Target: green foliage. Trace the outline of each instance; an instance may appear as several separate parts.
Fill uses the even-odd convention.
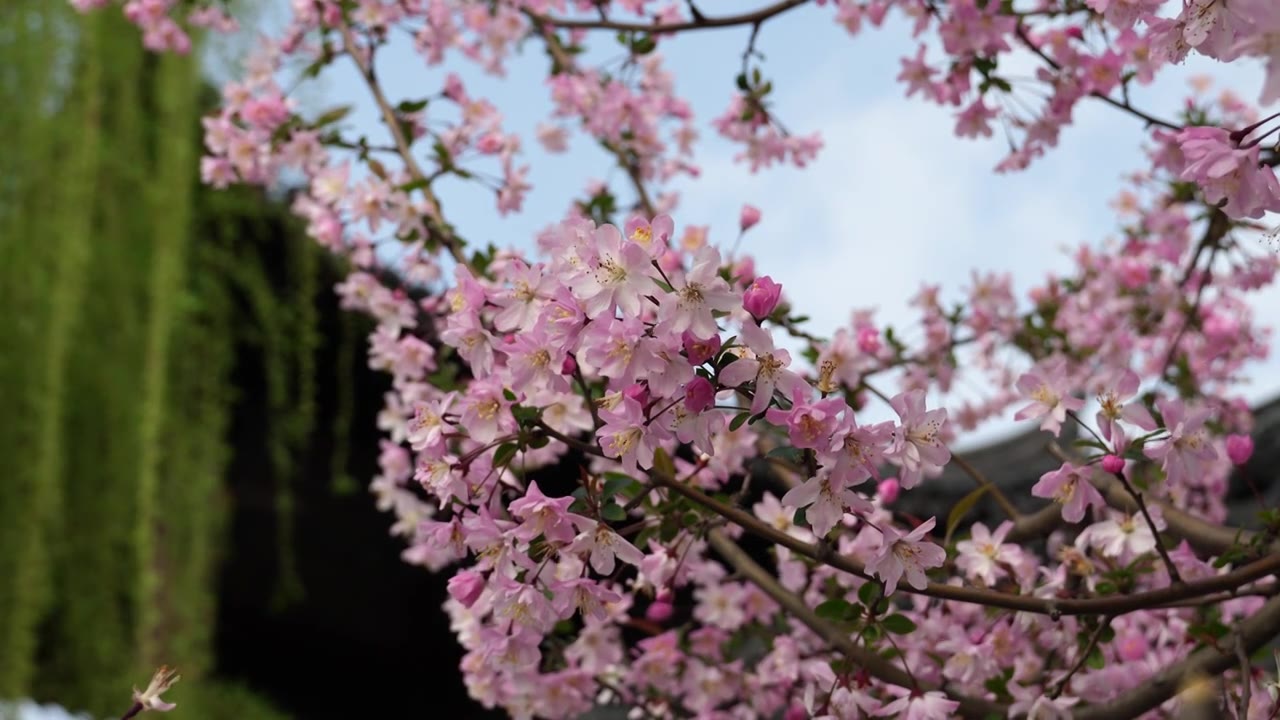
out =
[[[121,713],[132,685],[142,683],[161,662],[179,667],[185,679],[173,698],[184,705],[184,716],[208,718],[280,717],[243,688],[210,684],[216,576],[228,509],[223,485],[230,453],[226,440],[234,396],[232,373],[238,350],[248,347],[264,359],[269,453],[280,514],[281,601],[296,599],[301,590],[290,556],[292,489],[296,460],[315,429],[316,353],[321,337],[315,305],[323,253],[307,240],[285,206],[251,190],[215,193],[198,185],[200,78],[192,59],[143,52],[134,29],[116,11],[77,15],[63,2],[8,0],[0,4],[0,26],[23,28],[0,36],[0,102],[17,112],[0,112],[0,129],[7,148],[0,160],[0,380],[10,419],[0,426],[0,678],[0,697],[35,696],[103,716]],[[352,399],[339,391],[335,473],[344,472]],[[359,354],[357,327],[344,327],[345,354]]]

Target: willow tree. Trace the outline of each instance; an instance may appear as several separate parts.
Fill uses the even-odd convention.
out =
[[[230,379],[237,346],[256,342],[268,363],[272,453],[282,508],[288,509],[288,467],[293,453],[309,432],[317,254],[288,223],[254,223],[263,213],[283,218],[288,211],[260,194],[210,195],[197,182],[202,81],[192,58],[144,53],[133,29],[114,12],[77,16],[62,2],[6,0],[0,6],[0,245],[0,391],[8,411],[0,430],[0,697],[32,696],[103,715],[128,702],[128,690],[161,662],[179,665],[188,679],[210,673],[216,566],[227,513],[222,485],[229,454],[225,439],[234,390]],[[268,711],[243,692],[203,681],[181,694],[190,717],[263,717]],[[267,252],[286,266],[285,283],[262,268]]]

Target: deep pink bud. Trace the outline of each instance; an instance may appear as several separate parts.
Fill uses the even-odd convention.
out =
[[[663,589],[658,591],[655,596],[655,602],[669,604],[673,604],[674,600],[674,593],[669,589]]]
[[[575,358],[571,355],[566,355],[562,363],[561,374],[566,375],[571,375],[575,373],[578,367]]]
[[[1133,662],[1141,660],[1149,656],[1149,643],[1143,634],[1133,629],[1118,637],[1115,644],[1118,654],[1122,660]]]
[[[1231,462],[1236,465],[1242,465],[1246,464],[1252,455],[1255,447],[1252,438],[1247,435],[1237,434],[1229,435],[1226,441],[1226,452]]]
[[[875,355],[881,350],[880,333],[873,327],[866,326],[859,329],[857,333],[857,343],[861,351],[870,355]]]
[[[691,365],[696,366],[703,364],[715,356],[721,350],[722,342],[718,335],[706,340],[700,339],[687,330],[682,333],[682,339],[685,351]]]
[[[1118,474],[1124,471],[1125,465],[1125,461],[1121,458],[1113,454],[1108,454],[1103,459],[1101,464],[1104,471],[1113,474]]]
[[[787,710],[783,717],[783,720],[807,720],[810,716],[809,712],[802,706],[793,704]]]
[[[448,580],[447,589],[451,596],[466,608],[471,608],[481,595],[486,583],[485,578],[478,572],[463,569]]]
[[[898,497],[900,493],[900,486],[897,478],[886,478],[879,483],[877,487],[877,492],[883,503],[890,504],[894,502]]]
[[[689,412],[699,413],[711,406],[714,402],[715,392],[713,385],[706,377],[698,376],[686,384],[684,405]]]
[[[744,295],[743,307],[758,320],[768,317],[776,307],[781,295],[781,285],[776,283],[768,276],[762,276],[754,280]]]
[[[637,401],[642,406],[648,403],[649,396],[648,389],[644,384],[636,383],[626,388],[623,392],[624,395]]]
[[[743,205],[740,215],[740,229],[744,232],[758,223],[761,218],[761,211],[757,208],[748,204]]]
[[[656,601],[649,605],[645,614],[647,619],[656,623],[663,623],[670,619],[674,613],[673,605],[668,602]]]

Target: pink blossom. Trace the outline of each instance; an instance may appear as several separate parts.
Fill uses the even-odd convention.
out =
[[[1175,484],[1194,482],[1203,476],[1206,463],[1217,458],[1217,453],[1209,440],[1204,425],[1210,414],[1209,409],[1201,408],[1188,411],[1181,399],[1160,398],[1155,402],[1169,435],[1157,443],[1144,446],[1144,455],[1160,462],[1169,482]]]
[[[635,566],[640,565],[644,557],[643,553],[631,543],[619,535],[604,523],[597,522],[592,526],[586,527],[569,548],[570,552],[588,554],[591,567],[598,573],[604,576],[612,575],[616,566],[616,559]]]
[[[138,691],[135,685],[133,689],[133,702],[144,710],[167,712],[175,708],[177,704],[166,702],[160,696],[181,679],[176,671],[161,665],[154,674],[145,691]]]
[[[758,223],[761,218],[761,211],[754,206],[748,204],[744,204],[740,213],[740,229],[743,233]]]
[[[928,584],[925,569],[941,566],[946,558],[945,549],[923,538],[935,526],[936,518],[930,518],[904,536],[890,525],[882,525],[883,542],[879,553],[872,562],[867,565],[867,571],[876,574],[885,584],[885,596],[890,595],[896,590],[898,582],[905,576],[907,584],[918,590],[924,590]]]
[[[1066,374],[1066,361],[1060,358],[1043,361],[1037,368],[1022,375],[1017,384],[1017,388],[1022,394],[1031,398],[1032,403],[1017,412],[1014,420],[1020,420],[1044,418],[1040,428],[1058,435],[1069,411],[1079,411],[1083,406],[1083,400],[1070,396],[1071,386]]]
[[[718,334],[714,334],[705,340],[699,338],[688,331],[684,331],[681,336],[684,349],[690,364],[694,366],[702,365],[719,353],[721,346],[721,340]]]
[[[1032,496],[1050,499],[1062,505],[1062,516],[1067,522],[1081,522],[1088,507],[1101,508],[1105,507],[1105,501],[1090,481],[1093,469],[1089,466],[1076,466],[1068,463],[1055,470],[1044,474],[1032,488]]]
[[[448,580],[447,587],[448,591],[451,596],[465,607],[469,608],[473,606],[483,592],[486,586],[486,578],[481,574],[471,570],[461,570]]]
[[[873,714],[877,717],[892,717],[904,720],[950,720],[959,706],[959,702],[948,699],[942,692],[932,691],[921,693],[917,691],[906,695],[886,704]]]
[[[1194,126],[1181,131],[1178,136],[1178,142],[1187,162],[1180,179],[1196,182],[1203,189],[1206,200],[1214,204],[1222,204],[1223,211],[1233,218],[1262,218],[1266,212],[1280,211],[1280,185],[1272,169],[1260,163],[1258,145],[1242,149],[1226,129],[1210,126]]]
[[[925,410],[925,393],[919,389],[895,395],[889,402],[900,418],[900,427],[894,431],[892,445],[885,455],[901,467],[900,480],[903,489],[910,489],[919,484],[924,474],[940,470],[951,458],[950,451],[940,438],[947,420],[947,411],[943,409]]]
[[[765,410],[771,402],[776,388],[790,395],[796,390],[805,386],[804,380],[789,368],[791,357],[787,350],[775,348],[772,336],[768,332],[753,324],[747,324],[742,329],[741,338],[750,351],[749,355],[740,358],[721,371],[719,380],[725,387],[738,387],[750,382],[754,382],[754,392],[750,412],[757,414]]]
[[[1017,567],[1023,561],[1018,546],[1004,543],[1004,539],[1013,528],[1012,522],[1006,521],[999,526],[993,534],[984,523],[974,523],[971,529],[971,538],[957,543],[956,549],[959,554],[956,559],[957,566],[971,579],[980,579],[989,587],[994,585],[998,579],[1010,574],[1006,567]]]
[[[687,410],[694,413],[700,413],[714,404],[715,396],[715,389],[711,382],[703,376],[697,376],[685,386],[685,394],[684,405]]]

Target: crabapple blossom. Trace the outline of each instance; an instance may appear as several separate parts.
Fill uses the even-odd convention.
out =
[[[1253,453],[1241,381],[1272,348],[1249,302],[1275,282],[1280,260],[1254,240],[1280,206],[1273,138],[1280,120],[1196,79],[1184,104],[1167,109],[1139,107],[1137,89],[1188,56],[1265,59],[1264,99],[1280,95],[1279,10],[1266,0],[988,2],[896,0],[763,3],[738,15],[709,16],[689,2],[294,1],[287,26],[261,40],[204,123],[203,180],[216,186],[289,184],[306,233],[352,268],[335,289],[344,308],[370,317],[369,363],[390,380],[378,426],[386,435],[370,490],[405,544],[404,561],[438,572],[455,564],[445,608],[465,655],[460,667],[470,696],[515,717],[577,718],[599,704],[633,717],[753,718],[1174,716],[1180,709],[1168,674],[1199,668],[1196,658],[1228,648],[1221,714],[1275,715],[1274,685],[1235,661],[1266,643],[1280,601],[1251,592],[1278,567],[1224,526],[1229,473]],[[718,170],[698,165],[707,121],[746,171],[810,163],[825,147],[812,118],[781,101],[756,38],[782,12],[834,26],[850,37],[906,19],[915,52],[892,69],[910,100],[944,106],[957,137],[1008,144],[996,172],[1019,172],[1073,139],[1067,128],[1089,102],[1142,120],[1129,131],[1147,153],[1112,204],[1121,222],[1114,238],[1072,248],[1061,267],[1023,293],[1007,274],[979,271],[955,291],[925,280],[903,319],[864,307],[823,338],[788,305],[764,260],[725,249],[718,225],[683,225],[682,187]],[[922,478],[941,476],[962,433],[1007,419],[1035,419],[1055,436],[1075,422],[1079,441],[1054,448],[1056,467],[1014,498],[959,461],[977,488],[950,508],[941,533]],[[563,215],[529,238],[484,239],[451,193],[477,190],[499,214],[518,213],[544,170],[525,163],[534,140],[550,153],[597,147],[615,171],[577,183]],[[700,118],[665,50],[710,26],[750,32],[733,93],[720,116]],[[380,140],[301,111],[288,90],[333,63],[352,64],[387,132]],[[194,26],[229,32],[232,19],[205,2],[70,0],[82,12],[118,4],[150,49],[186,52]],[[463,77],[463,64],[501,79],[529,44],[546,51],[548,115],[512,125],[530,109]],[[414,94],[394,97],[375,72],[396,37],[423,63]],[[760,222],[761,208],[743,204],[729,242]],[[1099,401],[1092,423],[1080,415],[1087,397]],[[879,271],[872,256],[849,276]],[[1115,500],[1132,491],[1143,512]]]
[[[918,590],[924,589],[929,582],[924,570],[941,566],[947,555],[943,548],[923,538],[935,525],[935,518],[930,518],[905,535],[901,534],[891,526],[882,527],[883,538],[880,552],[866,568],[884,582],[886,595],[892,595],[896,589],[899,581],[905,576],[907,584]]]

